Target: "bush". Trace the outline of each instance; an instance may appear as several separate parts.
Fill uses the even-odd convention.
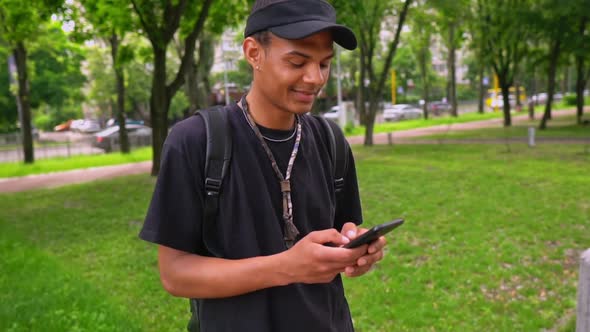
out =
[[[477,100],[478,96],[478,92],[477,88],[474,88],[469,85],[467,85],[457,84],[457,100],[465,101],[466,100]]]
[[[402,95],[398,95],[396,99],[396,103],[399,104],[419,104],[419,102],[421,99],[421,97],[416,95],[405,95],[407,96]]]
[[[46,114],[38,114],[34,117],[33,121],[35,126],[39,129],[46,130],[44,131],[49,131],[53,130],[52,125],[52,120],[50,115]]]
[[[569,93],[565,95],[563,99],[564,104],[568,106],[575,106],[577,102],[577,95],[575,94]]]

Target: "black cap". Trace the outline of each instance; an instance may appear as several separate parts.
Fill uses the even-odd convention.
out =
[[[261,31],[267,30],[281,38],[294,40],[298,39],[302,39],[321,31],[328,30],[332,31],[334,42],[347,49],[352,50],[357,47],[357,41],[353,31],[342,25],[336,24],[336,13],[334,8],[327,2],[323,0],[257,0],[253,7],[252,12],[248,18],[244,34],[245,38]]]

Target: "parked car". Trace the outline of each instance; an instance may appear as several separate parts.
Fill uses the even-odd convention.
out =
[[[135,124],[140,125],[144,125],[144,121],[142,120],[126,119],[125,121],[126,125]],[[118,121],[114,118],[110,118],[106,123],[106,127],[110,127],[113,126],[118,125]]]
[[[111,152],[120,149],[119,138],[119,126],[112,126],[104,130],[94,134],[93,146],[105,150],[105,152]],[[129,140],[131,146],[147,146],[151,144],[152,132],[152,128],[142,125],[130,124],[125,127],[127,128]]]
[[[67,121],[57,125],[54,127],[54,131],[59,132],[67,131],[70,130],[70,127],[73,120],[69,120]]]
[[[334,106],[329,110],[323,114],[323,117],[328,118],[326,119],[338,120],[339,116],[339,108],[336,104],[336,106]]]
[[[415,106],[407,104],[395,104],[397,105],[387,106],[386,107],[383,112],[383,117],[384,121],[397,121],[409,119],[415,119],[419,118],[423,116],[423,111]]]
[[[100,131],[101,129],[100,123],[96,120],[88,119],[77,119],[79,120],[75,120],[71,121],[70,126],[69,125],[70,130],[77,132],[86,133],[94,133]]]
[[[435,115],[439,115],[445,112],[446,112],[450,111],[452,107],[448,102],[440,101],[433,101],[435,102],[431,102],[428,104],[428,108],[429,112]]]
[[[77,120],[73,120],[70,122],[69,129],[73,131],[78,131],[78,128],[84,123],[84,119],[75,119]]]

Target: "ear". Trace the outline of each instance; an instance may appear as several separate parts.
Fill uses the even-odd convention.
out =
[[[263,47],[255,39],[251,37],[247,37],[243,43],[243,53],[246,59],[253,69],[259,66],[262,60],[263,53]]]

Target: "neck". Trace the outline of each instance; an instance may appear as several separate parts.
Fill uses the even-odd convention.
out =
[[[266,128],[284,130],[289,130],[293,128],[295,124],[295,114],[279,108],[270,100],[263,95],[256,89],[254,83],[252,88],[246,97],[249,111],[256,123]]]

